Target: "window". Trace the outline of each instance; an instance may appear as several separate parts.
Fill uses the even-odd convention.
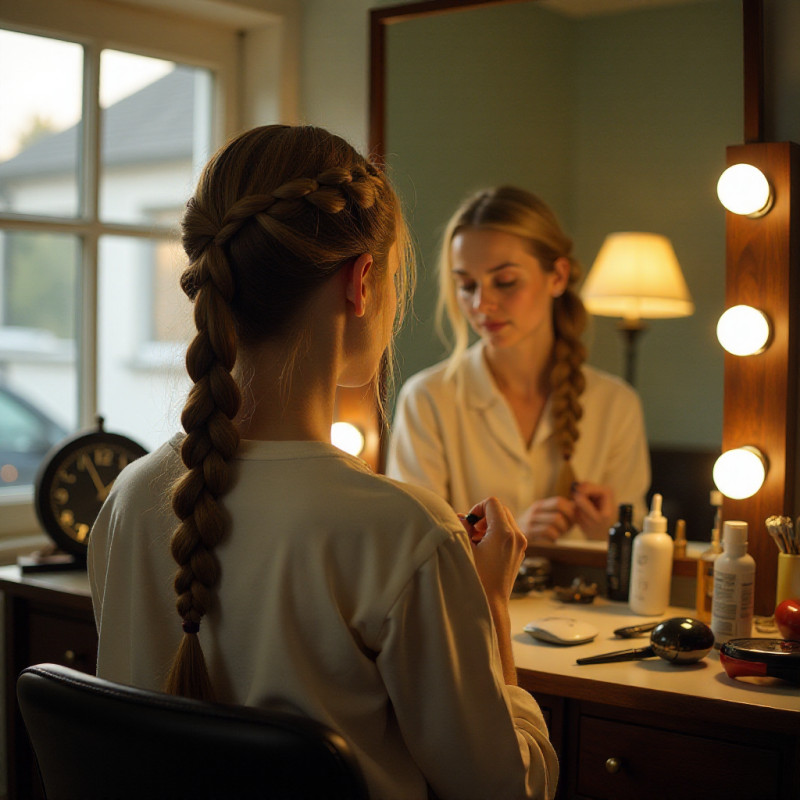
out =
[[[117,20],[112,49],[97,35],[100,25],[86,14],[87,36],[80,31],[26,31],[0,20],[0,249],[0,506],[30,502],[32,481],[43,456],[55,443],[103,416],[107,430],[119,431],[151,450],[179,427],[178,419],[188,385],[182,359],[191,328],[191,307],[180,291],[178,278],[185,265],[177,231],[181,212],[213,147],[213,110],[218,102],[216,56],[222,73],[230,77],[235,35],[232,30],[213,31],[223,43],[213,57],[196,56],[213,30],[194,19],[183,34],[178,20],[159,17],[155,24],[174,27],[174,53],[160,58],[146,52],[153,33],[125,45],[124,21]],[[100,15],[121,14],[98,5]]]

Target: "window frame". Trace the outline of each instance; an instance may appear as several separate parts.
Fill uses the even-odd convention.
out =
[[[163,13],[140,7],[121,6],[89,0],[70,5],[69,14],[56,0],[27,0],[12,10],[0,12],[0,28],[11,31],[77,43],[84,49],[82,114],[83,130],[79,176],[80,213],[74,219],[0,211],[0,231],[73,234],[80,242],[78,325],[76,329],[79,429],[92,427],[98,408],[98,315],[99,244],[102,236],[120,236],[157,242],[174,238],[174,228],[166,225],[104,222],[99,215],[101,172],[100,128],[102,112],[99,102],[100,57],[103,50],[113,49],[171,61],[209,70],[212,75],[211,142],[213,148],[239,127],[241,37],[232,25],[228,27],[176,13]],[[0,564],[21,550],[29,551],[33,537],[46,543],[33,510],[33,487],[11,487],[0,495]],[[46,27],[37,22],[43,18],[52,22]]]

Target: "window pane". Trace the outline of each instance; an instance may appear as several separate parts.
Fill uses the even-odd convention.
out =
[[[31,484],[40,460],[51,446],[75,429],[77,422],[77,379],[76,360],[78,283],[80,256],[79,240],[72,235],[0,231],[0,486]]]
[[[98,341],[98,372],[99,412],[105,417],[107,430],[124,433],[151,450],[180,429],[180,414],[190,383],[184,368],[185,349],[193,329],[190,303],[180,289],[179,278],[184,266],[184,256],[177,242],[110,236],[101,238],[100,251]]]
[[[100,214],[103,221],[146,224],[162,218],[165,209],[180,209],[192,192],[199,169],[209,156],[211,93],[211,77],[209,71],[175,64],[171,62],[104,49],[101,55],[100,88],[102,132]],[[169,222],[178,222],[176,213]]]
[[[0,30],[0,165],[0,210],[30,214],[74,217],[78,215],[80,194],[78,180],[82,102],[83,47],[77,44],[4,30]]]

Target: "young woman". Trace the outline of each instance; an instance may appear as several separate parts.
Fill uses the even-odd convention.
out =
[[[482,191],[467,199],[450,220],[445,233],[440,264],[439,320],[446,313],[456,340],[450,359],[407,380],[399,395],[386,474],[432,489],[457,509],[466,508],[478,498],[493,494],[510,507],[530,542],[556,540],[562,537],[604,539],[617,516],[617,503],[632,503],[640,520],[649,483],[649,459],[640,400],[632,388],[620,380],[586,366],[582,337],[587,315],[576,290],[581,271],[571,255],[572,245],[550,209],[536,196],[515,187],[502,187]],[[468,323],[480,339],[468,349]]]
[[[559,770],[540,710],[531,696],[515,685],[507,603],[526,542],[509,512],[493,497],[474,506],[482,521],[469,526],[434,494],[381,477],[328,442],[336,387],[378,383],[407,275],[404,231],[397,200],[384,175],[342,140],[316,127],[267,126],[244,133],[223,147],[208,163],[183,219],[183,243],[190,263],[180,282],[193,303],[197,333],[187,350],[187,369],[194,383],[181,418],[185,431],[123,471],[93,529],[88,559],[99,634],[98,674],[113,681],[254,707],[281,701],[331,725],[351,742],[375,798],[488,798],[553,797]]]

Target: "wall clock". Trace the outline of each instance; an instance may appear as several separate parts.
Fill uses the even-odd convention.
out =
[[[58,443],[44,458],[35,479],[35,509],[41,525],[60,550],[85,560],[91,527],[116,478],[125,466],[148,452],[140,445],[128,437],[104,430],[102,417],[97,417],[97,429],[81,432]]]

